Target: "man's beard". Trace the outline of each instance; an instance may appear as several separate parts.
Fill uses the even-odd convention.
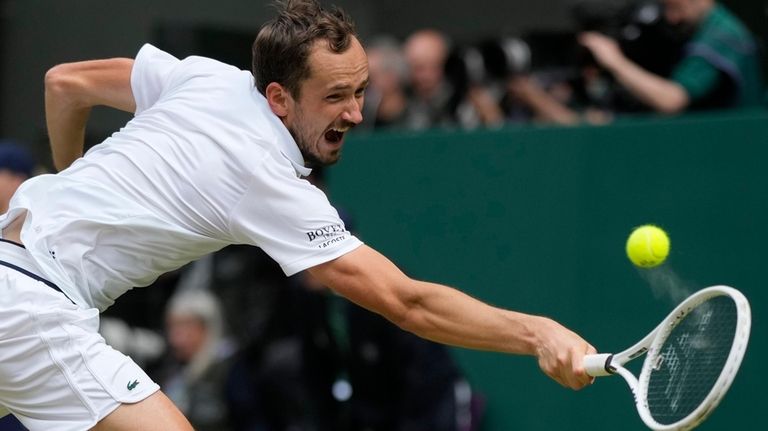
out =
[[[311,139],[306,137],[299,131],[290,127],[288,130],[294,139],[303,157],[305,166],[309,168],[316,168],[328,166],[335,164],[340,159],[340,155],[332,160],[323,160],[318,152],[313,150]]]
[[[328,166],[335,164],[340,158],[340,148],[335,154],[337,156],[330,160],[323,160],[318,150],[319,144],[314,147],[312,145],[314,141],[304,133],[305,129],[296,127],[288,129],[303,156],[305,166],[309,168],[316,168]],[[304,123],[304,118],[303,111],[297,109],[295,123],[297,126]]]

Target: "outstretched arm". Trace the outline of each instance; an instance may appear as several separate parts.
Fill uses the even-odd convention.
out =
[[[642,102],[659,112],[670,114],[680,112],[689,105],[689,97],[687,92],[680,84],[649,72],[627,58],[621,51],[615,40],[595,32],[584,32],[579,39],[580,43],[590,50],[598,63],[612,73],[616,80]]]
[[[45,102],[46,120],[53,157],[54,166],[59,170],[64,169],[83,154],[85,129],[92,106],[103,105],[129,112],[135,112],[135,102],[130,83],[130,78],[133,60],[124,58],[97,60],[57,65],[47,72],[45,78]]]
[[[438,342],[468,348],[536,356],[540,367],[549,376],[564,386],[579,390],[593,380],[583,372],[582,362],[584,355],[594,353],[595,349],[577,335],[550,319],[495,308],[446,286],[414,280],[402,273],[391,261],[367,246],[362,246],[354,251],[332,261],[317,266],[308,270],[324,284],[356,303],[382,315],[402,328],[422,337]]]

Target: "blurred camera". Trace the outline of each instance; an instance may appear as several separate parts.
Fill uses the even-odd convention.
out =
[[[578,0],[572,4],[571,12],[579,31],[597,31],[617,40],[626,56],[647,70],[662,76],[668,76],[680,57],[684,39],[680,33],[664,19],[663,6],[660,1],[648,0],[618,2],[614,0]],[[587,62],[590,56],[586,55]]]
[[[455,47],[448,56],[445,67],[447,77],[459,91],[474,85],[481,85],[504,80],[511,76],[528,72],[531,66],[531,51],[529,46],[523,39],[515,37],[503,37],[484,40],[476,44]]]

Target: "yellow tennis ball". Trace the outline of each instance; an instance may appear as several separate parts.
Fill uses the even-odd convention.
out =
[[[634,229],[627,240],[626,247],[626,253],[632,263],[638,267],[647,268],[651,268],[659,265],[664,262],[669,253],[670,247],[670,241],[665,231],[658,227],[653,225],[644,225]]]

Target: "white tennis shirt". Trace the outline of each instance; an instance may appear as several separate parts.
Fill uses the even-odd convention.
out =
[[[57,175],[42,175],[26,181],[15,194],[2,226],[26,208],[28,212],[20,237],[44,274],[79,305],[105,310],[121,294],[134,287],[149,285],[160,275],[230,244],[250,244],[260,247],[279,263],[287,276],[338,257],[358,247],[362,243],[349,233],[322,191],[300,177],[310,173],[293,138],[254,86],[252,74],[208,58],[194,57],[180,60],[148,44],[138,52],[132,71],[131,83],[137,107],[135,115],[125,126]]]

